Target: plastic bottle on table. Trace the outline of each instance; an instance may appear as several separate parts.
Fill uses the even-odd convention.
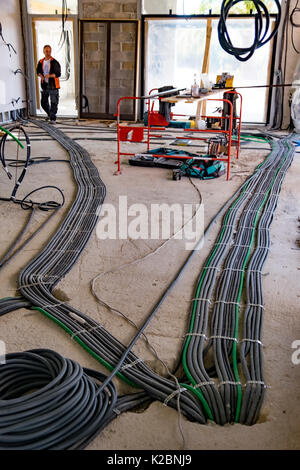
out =
[[[199,85],[197,83],[197,78],[195,73],[194,76],[194,82],[191,87],[191,95],[194,97],[198,97],[199,95]]]

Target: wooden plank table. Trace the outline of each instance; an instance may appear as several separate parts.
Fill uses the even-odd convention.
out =
[[[170,97],[162,98],[160,98],[161,101],[175,104],[184,102],[185,103],[197,103],[196,118],[196,119],[201,117],[201,110],[202,102],[205,100],[210,99],[216,96],[220,93],[233,90],[233,88],[213,88],[212,91],[205,93],[200,93],[198,97],[194,97],[186,95],[178,95]]]

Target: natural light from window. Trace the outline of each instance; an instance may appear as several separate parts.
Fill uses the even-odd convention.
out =
[[[146,92],[152,89],[167,85],[172,85],[179,88],[191,88],[195,72],[200,79],[204,52],[206,33],[206,19],[200,19],[158,19],[156,20],[147,20],[146,57],[146,74],[145,78]],[[237,61],[234,57],[226,53],[219,44],[217,30],[218,21],[213,19],[210,52],[209,79],[215,84],[217,75],[226,72],[234,75],[234,86],[241,86],[266,85],[269,81],[270,43],[257,50],[251,59],[245,63]],[[265,122],[266,118],[267,101],[268,93],[267,88],[240,89],[244,99],[243,116],[243,121],[252,122]],[[229,19],[228,26],[233,43],[248,44],[253,34],[253,21],[249,19]],[[192,105],[176,105],[176,112],[193,114]],[[207,108],[211,110],[216,108],[216,104],[212,102]]]
[[[27,0],[27,6],[29,14],[62,14],[62,0]],[[78,8],[78,0],[67,0],[67,8],[68,14],[77,14]]]
[[[172,9],[172,14],[183,15],[207,15],[211,12],[213,14],[219,14],[220,12],[221,0],[142,0],[142,13],[146,15],[153,14],[169,14]],[[254,13],[255,10],[251,1],[243,1],[245,2],[240,2],[231,9],[229,13],[236,14],[245,14],[250,13],[250,9],[252,8]],[[263,0],[263,2],[267,7],[270,13],[277,13],[276,5],[274,0]]]

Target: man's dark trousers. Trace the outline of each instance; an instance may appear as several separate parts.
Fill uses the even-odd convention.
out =
[[[41,95],[41,105],[43,109],[47,114],[50,118],[50,120],[51,120],[55,121],[58,107],[59,99],[59,90],[57,89],[49,89],[45,90],[42,90]],[[49,97],[50,99],[50,108],[49,105]]]

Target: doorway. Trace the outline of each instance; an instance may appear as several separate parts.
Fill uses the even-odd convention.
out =
[[[44,56],[43,51],[44,45],[49,44],[52,49],[52,56],[61,64],[60,91],[60,97],[57,116],[78,117],[78,112],[76,102],[76,84],[74,44],[74,20],[70,19],[64,22],[64,32],[62,35],[62,20],[38,18],[32,18],[33,45],[35,64]],[[36,91],[36,114],[39,115],[45,114],[40,105],[40,85],[37,75],[35,79]]]

